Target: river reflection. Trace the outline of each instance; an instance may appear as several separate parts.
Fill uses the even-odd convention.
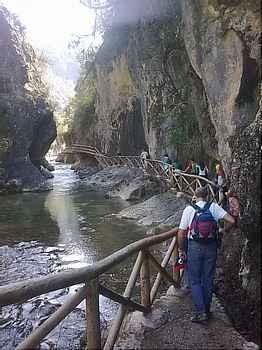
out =
[[[105,199],[103,194],[89,191],[83,182],[81,182],[68,165],[56,165],[53,191],[44,193],[29,193],[0,197],[0,285],[20,280],[44,275],[65,269],[82,267],[99,260],[126,245],[143,237],[143,229],[116,218],[113,214],[125,207],[127,203],[116,200]],[[35,326],[55,310],[69,293],[74,291],[76,286],[66,290],[54,292],[34,299],[28,303],[2,308],[0,318],[0,348],[11,349]],[[69,320],[52,332],[45,342],[46,348],[51,347],[55,344],[57,349],[79,349],[79,337],[85,327],[84,320],[85,316],[81,306],[71,315]],[[126,267],[121,266],[112,273],[107,274],[111,287],[118,290],[123,287],[123,280],[128,271]],[[102,318],[109,319],[116,306],[102,298],[101,303],[103,314]],[[63,340],[59,339],[62,331]]]

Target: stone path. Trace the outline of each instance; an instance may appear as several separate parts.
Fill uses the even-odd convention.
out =
[[[213,304],[213,318],[204,324],[198,324],[190,322],[190,318],[192,311],[192,304],[190,296],[186,295],[174,296],[172,290],[169,290],[168,296],[163,296],[155,302],[151,314],[144,316],[139,312],[135,312],[130,314],[123,329],[122,335],[115,347],[117,349],[165,349],[180,350],[189,349],[214,350],[218,349],[235,350],[241,349],[245,350],[250,349],[258,349],[255,343],[248,343],[233,327],[216,298]]]

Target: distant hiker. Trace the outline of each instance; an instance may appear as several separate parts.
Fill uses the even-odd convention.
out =
[[[224,182],[225,176],[223,168],[221,164],[219,163],[217,163],[215,167],[216,175],[216,181],[218,186],[222,186]]]
[[[199,164],[199,165],[196,166],[197,170],[197,175],[207,178],[208,176],[208,172],[209,172],[207,167],[203,161],[202,160]]]
[[[197,170],[198,172],[197,168],[198,166],[196,162],[194,161],[196,160],[192,160],[192,167],[191,174],[196,175],[197,175]]]
[[[181,172],[182,171],[182,167],[180,162],[178,160],[174,160],[172,165],[173,165],[174,170],[177,171]]]
[[[209,172],[207,167],[204,162],[201,161],[197,167],[197,175],[203,177],[207,179],[208,177],[208,172]],[[206,181],[202,180],[200,180],[201,186],[205,186],[206,185]]]
[[[222,165],[219,163],[217,163],[215,168],[216,170],[216,179],[215,179],[217,186],[218,199],[218,203],[220,204],[222,203],[224,199],[223,186],[225,183],[225,174]]]
[[[143,149],[140,155],[140,156],[142,163],[144,169],[146,170],[148,165],[147,163],[147,159],[149,159],[149,153],[144,149]]]
[[[236,223],[237,223],[238,220],[240,215],[240,204],[239,200],[235,194],[230,190],[226,192],[225,193],[227,199],[227,203],[228,211],[233,218],[234,218]]]
[[[172,164],[171,159],[170,159],[168,154],[166,153],[163,158],[163,160],[162,160],[164,164],[163,168],[166,175],[170,174],[169,173],[169,166]]]
[[[194,159],[192,159],[188,161],[186,165],[186,167],[184,171],[184,172],[195,175],[197,174],[197,164]]]
[[[195,192],[196,200],[196,204],[191,204],[185,208],[180,222],[178,234],[179,257],[182,261],[187,259],[189,278],[193,300],[196,312],[191,319],[192,322],[202,322],[207,320],[210,316],[210,308],[212,300],[213,287],[213,283],[216,265],[217,251],[217,240],[218,220],[222,219],[232,224],[235,222],[234,218],[229,214],[225,210],[215,203],[211,203],[207,202],[208,195],[208,191],[206,187],[199,187]],[[188,252],[187,257],[184,251],[184,237],[187,232]]]

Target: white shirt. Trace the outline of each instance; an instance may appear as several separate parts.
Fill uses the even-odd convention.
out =
[[[221,186],[222,186],[224,181],[223,176],[219,175],[218,174],[217,181],[218,185]]]
[[[148,157],[148,152],[147,151],[143,151],[143,153],[142,151],[140,157],[143,159],[147,159]]]
[[[201,176],[206,176],[208,172],[208,170],[206,166],[205,166],[203,170],[201,168],[198,164],[197,166],[198,170],[198,175]]]
[[[196,210],[191,206],[187,206],[184,210],[182,216],[179,227],[179,229],[186,230],[189,228],[194,217]],[[227,213],[224,209],[217,204],[216,203],[212,203],[209,209],[214,219],[217,221],[223,218]],[[201,208],[203,208],[206,203],[205,201],[199,201],[195,204]]]

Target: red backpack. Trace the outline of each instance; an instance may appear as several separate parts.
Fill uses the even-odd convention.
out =
[[[193,219],[189,229],[192,236],[193,240],[195,240],[202,243],[205,243],[217,240],[217,236],[218,226],[216,221],[210,211],[210,207],[212,203],[207,202],[203,208],[201,208],[194,204],[192,204],[193,207],[196,211]]]

